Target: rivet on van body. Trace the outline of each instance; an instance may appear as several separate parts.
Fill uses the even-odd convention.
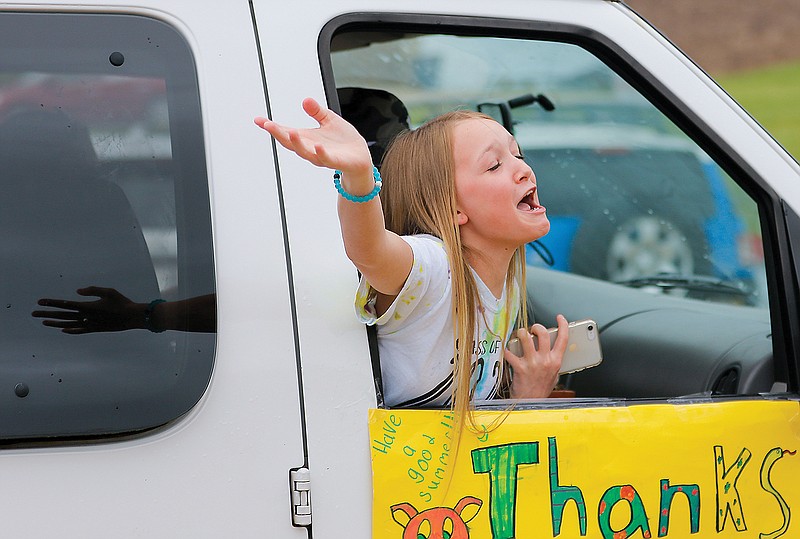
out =
[[[29,387],[24,383],[19,383],[15,386],[14,390],[15,394],[20,398],[22,398],[26,397],[29,393]]]
[[[116,67],[120,67],[124,63],[125,59],[123,54],[119,52],[114,52],[109,56],[109,60],[112,65]]]

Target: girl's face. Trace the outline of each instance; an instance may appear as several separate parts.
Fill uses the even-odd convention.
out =
[[[512,249],[541,237],[549,231],[550,226],[544,207],[539,204],[535,176],[532,170],[522,158],[520,150],[515,139],[497,122],[487,119],[470,119],[456,123],[453,129],[453,149],[455,168],[455,185],[458,210],[457,220],[461,230],[462,239],[467,246],[491,252],[492,248]]]

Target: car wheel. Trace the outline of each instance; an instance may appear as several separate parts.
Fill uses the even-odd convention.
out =
[[[684,275],[693,275],[695,270],[695,260],[685,235],[671,223],[655,216],[639,216],[625,222],[610,240],[606,257],[606,267],[608,279],[612,281],[621,281],[643,276],[664,273]]]
[[[691,236],[687,236],[682,229],[671,222],[656,215],[640,215],[627,220],[620,227],[612,226],[608,221],[601,223],[586,223],[577,237],[572,254],[573,270],[578,274],[614,281],[620,281],[663,273],[690,275],[700,272],[707,263],[702,257],[703,247],[700,243],[701,232],[697,231]]]

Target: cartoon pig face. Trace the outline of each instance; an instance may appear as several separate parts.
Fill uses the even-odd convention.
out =
[[[440,507],[432,508],[419,512],[410,503],[402,503],[391,506],[393,519],[404,528],[402,539],[469,539],[469,531],[466,524],[476,516],[482,504],[482,500],[472,497],[463,497],[452,509],[448,507]]]

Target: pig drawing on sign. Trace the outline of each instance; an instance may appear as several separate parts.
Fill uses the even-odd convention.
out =
[[[404,528],[402,539],[417,539],[421,530],[427,532],[429,539],[469,539],[469,531],[466,524],[476,516],[483,502],[475,497],[465,496],[452,509],[448,507],[437,507],[418,512],[414,506],[408,503],[402,503],[391,506],[393,519]]]

